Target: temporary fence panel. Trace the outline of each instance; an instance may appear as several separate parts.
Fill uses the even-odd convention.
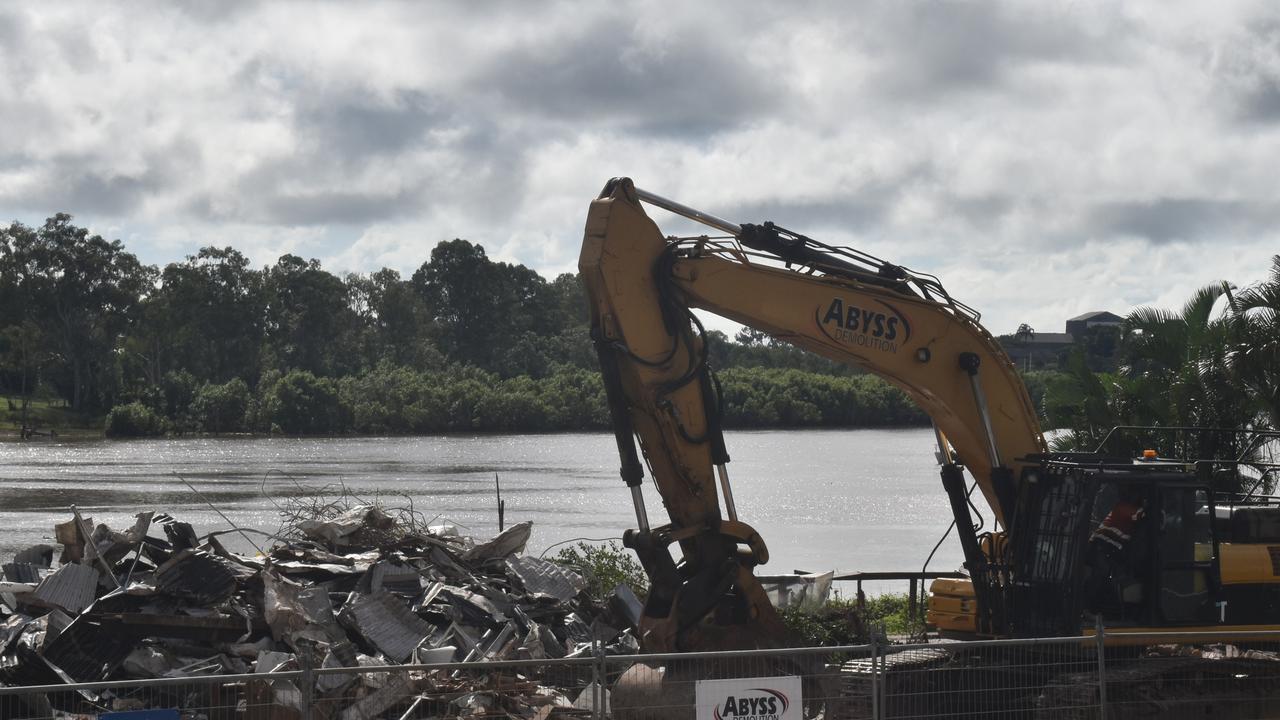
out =
[[[479,718],[516,718],[545,717],[555,712],[562,716],[602,717],[602,699],[607,691],[598,680],[598,659],[592,656],[554,660],[500,661],[480,663],[449,663],[359,668],[355,670],[324,668],[309,674],[313,717],[361,720],[368,718],[433,718],[456,717]]]
[[[1191,637],[1176,633],[1121,634],[1112,632],[1106,655],[1105,682],[1108,717],[1129,720],[1152,718],[1179,720],[1194,718],[1280,718],[1280,633],[1201,633]],[[1060,687],[1046,689],[1047,694],[1064,694]]]
[[[298,673],[280,672],[271,674],[214,676],[97,682],[62,686],[0,687],[0,718],[7,720],[62,720],[66,718],[119,718],[124,720],[162,718],[163,714],[138,714],[142,711],[168,711],[172,718],[201,718],[209,720],[241,720],[288,717],[277,713],[287,702],[291,710],[300,712],[301,694],[296,691]],[[260,686],[294,687],[295,691],[286,701],[283,694],[260,692]]]
[[[1113,630],[1101,636],[895,645],[886,644],[730,652],[605,656],[600,649],[571,658],[349,667],[309,667],[264,673],[0,688],[0,719],[24,720],[75,718],[285,719],[366,720],[374,718],[565,718],[764,720],[872,720],[940,718],[1025,718],[1029,720],[1233,718],[1280,718],[1280,632],[1124,634]]]
[[[867,706],[870,695],[865,688],[848,687],[841,670],[846,662],[868,657],[870,645],[775,650],[605,657],[604,666],[609,689],[608,716],[620,720],[652,720],[673,718],[729,720],[787,720],[803,718],[855,717],[856,710]],[[746,693],[729,694],[726,690],[741,686]],[[738,680],[742,683],[721,682]]]

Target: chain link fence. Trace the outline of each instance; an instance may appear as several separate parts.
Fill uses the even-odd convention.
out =
[[[1110,633],[1083,637],[867,645],[730,652],[607,656],[601,650],[571,658],[349,667],[288,667],[264,673],[0,688],[0,720],[108,718],[159,720],[273,719],[366,720],[374,718],[578,718],[636,720],[679,718],[725,720],[830,720],[954,718],[1026,718],[1032,720],[1234,718],[1280,718],[1280,633]]]

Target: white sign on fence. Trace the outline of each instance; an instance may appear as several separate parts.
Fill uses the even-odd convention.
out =
[[[802,720],[802,684],[799,676],[782,676],[698,681],[696,685],[696,720]]]

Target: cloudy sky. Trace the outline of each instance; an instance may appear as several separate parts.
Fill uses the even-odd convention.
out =
[[[201,2],[180,3],[27,3],[0,8],[0,219],[36,224],[60,210],[156,264],[180,259],[204,245],[234,245],[262,266],[286,251],[320,259],[333,271],[370,271],[386,265],[410,273],[438,241],[460,236],[483,244],[492,255],[552,274],[573,269],[587,204],[609,177],[628,174],[642,187],[742,223],[769,219],[828,242],[848,244],[942,278],[952,294],[979,309],[996,333],[1027,321],[1041,331],[1061,331],[1064,318],[1087,310],[1179,303],[1197,286],[1216,280],[1255,281],[1280,245],[1280,3],[951,2],[457,3]],[[654,213],[667,231],[687,229]]]

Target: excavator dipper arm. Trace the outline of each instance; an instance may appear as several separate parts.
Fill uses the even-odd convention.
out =
[[[705,309],[829,358],[866,369],[904,390],[933,420],[939,436],[945,478],[950,466],[953,482],[967,466],[1001,523],[1014,511],[1019,458],[1046,451],[1030,399],[1005,354],[968,309],[950,300],[939,284],[891,265],[860,262],[865,256],[828,252],[828,247],[770,224],[737,226],[636,189],[628,178],[612,180],[590,209],[579,265],[591,304],[593,338],[599,355],[626,482],[632,489],[638,527],[623,538],[636,551],[653,583],[640,630],[646,651],[779,646],[787,643],[786,631],[751,569],[768,561],[767,547],[753,529],[738,519],[726,468],[729,458],[720,428],[720,401],[694,308]],[[666,240],[639,203],[644,198],[735,235],[736,242]],[[671,523],[651,528],[641,498],[642,469],[633,438],[638,440]],[[682,561],[672,559],[671,545],[678,545]],[[726,501],[722,514],[716,482]]]

